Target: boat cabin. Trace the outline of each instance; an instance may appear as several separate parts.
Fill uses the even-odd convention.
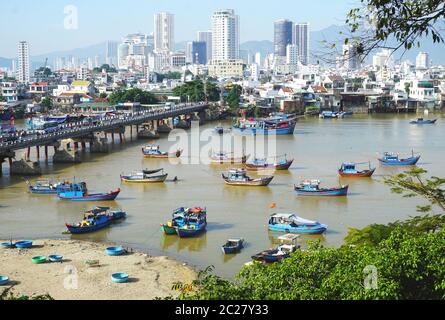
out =
[[[301,185],[303,188],[303,190],[314,191],[315,191],[319,190],[320,180],[304,180],[301,184]]]
[[[356,164],[354,163],[343,163],[341,167],[341,170],[344,172],[349,173],[347,172],[355,173],[357,172],[356,168]]]
[[[399,156],[395,153],[390,152],[386,152],[383,154],[383,158],[386,160],[392,161],[396,161],[399,160]]]
[[[228,178],[231,180],[245,181],[250,179],[249,178],[247,175],[245,170],[243,169],[233,169],[228,171]]]
[[[290,234],[290,233],[278,237],[279,242],[282,244],[288,244],[297,245],[297,242],[300,236],[301,235],[294,234]]]
[[[146,152],[153,153],[160,153],[160,146],[158,145],[149,145],[144,148],[145,153]]]

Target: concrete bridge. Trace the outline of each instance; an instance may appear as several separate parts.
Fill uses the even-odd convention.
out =
[[[88,141],[90,148],[90,152],[108,152],[108,134],[111,134],[111,138],[114,143],[114,134],[118,133],[121,141],[125,138],[124,134],[126,127],[130,127],[130,134],[133,138],[133,126],[136,126],[136,131],[139,137],[148,138],[156,138],[161,133],[167,133],[173,128],[173,118],[180,118],[181,127],[186,127],[190,120],[204,120],[208,103],[201,102],[192,104],[181,104],[167,109],[148,110],[109,117],[92,124],[80,122],[61,125],[57,131],[51,133],[19,137],[15,141],[0,142],[0,176],[1,174],[1,165],[5,160],[9,159],[11,174],[24,175],[40,175],[40,168],[37,162],[30,161],[30,155],[31,147],[36,147],[37,160],[40,158],[40,147],[44,147],[45,159],[48,159],[48,147],[54,147],[53,163],[71,163],[79,162],[78,147],[79,142],[84,149]],[[27,149],[22,159],[18,161],[12,161],[15,157],[15,150]]]

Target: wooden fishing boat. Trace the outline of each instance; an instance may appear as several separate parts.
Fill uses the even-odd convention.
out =
[[[219,151],[221,152],[211,152],[210,155],[210,159],[212,163],[227,164],[241,164],[246,163],[246,162],[249,157],[249,155],[242,155],[241,157],[237,157],[233,155],[230,153],[223,151]]]
[[[186,221],[181,225],[175,226],[176,233],[180,237],[193,237],[198,235],[202,233],[206,230],[207,223],[206,216],[206,210],[202,209],[201,211],[195,213],[195,212],[186,217]]]
[[[65,190],[67,190],[71,187],[72,183],[65,181],[40,180],[39,180],[33,185],[31,185],[29,181],[25,181],[28,185],[28,189],[31,193],[36,194],[56,194]],[[85,185],[85,190],[86,188],[86,183]]]
[[[420,155],[414,155],[414,152],[411,153],[413,154],[409,157],[404,158],[400,158],[398,154],[395,153],[385,152],[381,158],[378,158],[381,164],[386,165],[415,165],[418,161],[420,159]]]
[[[286,135],[293,134],[295,127],[296,123],[294,119],[276,118],[270,119],[260,119],[256,120],[252,119],[250,120],[243,119],[237,124],[232,127],[234,132],[243,135]]]
[[[165,234],[170,235],[176,234],[176,231],[175,227],[183,225],[186,221],[187,217],[191,214],[195,212],[199,212],[206,209],[198,208],[187,208],[182,207],[175,209],[172,214],[172,220],[169,221],[163,224],[161,224],[161,229]]]
[[[288,170],[289,168],[292,164],[294,160],[295,159],[288,160],[285,158],[282,160],[275,161],[271,163],[267,162],[267,159],[258,159],[256,158],[246,163],[245,166],[248,171],[274,170]]]
[[[226,243],[222,246],[222,252],[225,254],[234,254],[240,252],[241,250],[244,246],[244,239],[242,238],[230,238],[232,239],[228,239]]]
[[[272,231],[291,233],[321,234],[327,230],[327,225],[314,221],[302,218],[294,214],[276,213],[270,216],[268,224],[268,229]]]
[[[113,222],[122,219],[126,217],[126,213],[122,211],[112,210],[108,207],[97,207],[89,211],[85,212],[83,220],[79,223],[75,224],[66,224],[68,231],[73,234],[80,234],[94,232],[109,226]]]
[[[89,194],[86,189],[86,185],[83,183],[73,183],[69,188],[58,193],[58,197],[63,200],[80,201],[101,201],[114,200],[121,191],[119,188],[114,191],[112,191],[105,193]]]
[[[159,145],[150,145],[142,148],[142,152],[145,158],[179,158],[181,155],[183,150],[179,149],[176,151],[171,153],[165,152],[161,152],[160,149]]]
[[[147,174],[143,171],[141,172],[134,172],[128,175],[121,175],[120,177],[122,181],[132,183],[153,183],[164,182],[166,179],[168,175],[163,173],[158,175],[148,174]]]
[[[409,124],[433,124],[438,120],[436,119],[430,119],[418,118],[409,122],[411,123]]]
[[[298,195],[309,196],[346,196],[348,189],[348,185],[343,185],[338,188],[320,188],[320,180],[305,180],[298,186],[293,186]]]
[[[291,253],[296,251],[298,247],[294,244],[283,244],[276,247],[278,248],[266,250],[252,256],[251,258],[256,261],[258,261],[270,263],[278,262],[290,256]]]
[[[227,177],[223,172],[222,175],[223,180],[224,179],[225,183],[229,185],[242,186],[267,186],[271,182],[274,177],[275,176],[268,176],[260,178],[255,179],[248,177],[245,170],[243,169],[231,169],[233,170],[229,170]]]
[[[354,163],[343,163],[339,169],[338,172],[340,176],[345,177],[371,177],[375,171],[377,169],[375,168],[371,168],[370,163],[369,164],[369,168],[364,170],[359,170],[356,168],[358,164]]]

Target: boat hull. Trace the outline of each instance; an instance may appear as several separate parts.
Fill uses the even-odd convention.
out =
[[[164,182],[166,179],[168,175],[169,174],[165,174],[163,175],[150,177],[139,179],[132,178],[129,176],[121,176],[121,180],[127,183],[157,183]]]
[[[340,170],[338,172],[340,176],[345,177],[370,177],[374,174],[375,170],[375,167],[374,169],[368,170],[359,171],[355,173],[350,173]]]
[[[296,124],[292,124],[284,128],[263,129],[259,128],[243,128],[233,127],[233,131],[238,134],[243,135],[290,135],[294,133],[295,125]]]
[[[240,246],[232,246],[228,247],[226,246],[222,246],[222,252],[225,254],[232,254],[239,253],[243,247],[242,245]]]
[[[287,161],[284,163],[280,163],[261,165],[256,165],[252,163],[246,163],[246,169],[250,171],[254,171],[271,170],[288,170],[291,165],[292,165],[293,161],[294,160],[289,160],[291,161]]]
[[[182,154],[182,150],[179,150],[173,153],[167,153],[155,154],[145,153],[143,148],[142,150],[144,158],[158,158],[162,159],[169,158],[179,158],[181,155]]]
[[[182,238],[193,237],[199,235],[205,231],[206,229],[206,223],[202,225],[197,229],[186,229],[178,227],[175,228],[175,230],[178,236]]]
[[[264,178],[256,179],[254,179],[250,181],[240,181],[230,180],[226,177],[223,174],[223,178],[225,182],[227,185],[238,186],[268,186],[274,177],[272,176]]]
[[[314,190],[303,190],[303,189],[296,186],[295,187],[295,191],[296,191],[298,195],[305,196],[347,196],[348,188],[348,186],[343,187],[339,188],[326,189]]]
[[[278,224],[272,225],[274,224],[269,224],[268,228],[271,231],[281,232],[292,233],[317,234],[321,234],[323,233],[327,230],[327,226],[322,224],[315,226],[306,226],[294,227],[286,225]]]
[[[71,234],[81,234],[95,232],[102,229],[107,227],[111,224],[113,220],[111,219],[103,223],[91,226],[81,227],[72,226],[67,224],[66,225],[66,226],[68,230]]]
[[[58,195],[60,199],[64,200],[77,201],[110,201],[115,200],[115,199],[120,192],[120,189],[116,190],[116,191],[105,194],[95,194],[79,196],[72,196],[60,194]]]
[[[382,165],[414,165],[419,161],[420,157],[421,156],[417,156],[415,157],[411,157],[403,159],[395,160],[386,160],[382,158],[380,158],[378,159]]]
[[[410,124],[417,124],[421,125],[426,124],[433,124],[438,120],[436,119],[432,120],[428,120],[418,121],[411,121]]]
[[[174,226],[168,226],[164,224],[162,225],[161,226],[161,231],[162,231],[167,235],[174,235],[176,234],[176,230]]]

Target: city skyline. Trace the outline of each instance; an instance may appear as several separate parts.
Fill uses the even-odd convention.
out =
[[[288,19],[294,21],[309,21],[312,30],[319,30],[335,24],[343,24],[346,13],[352,4],[348,1],[335,5],[317,0],[307,3],[300,1],[285,1],[278,7],[273,7],[262,10],[268,5],[266,1],[258,1],[246,3],[240,3],[232,0],[222,1],[217,1],[211,5],[200,0],[195,1],[191,4],[170,0],[160,3],[156,1],[143,2],[134,0],[129,3],[112,2],[99,0],[92,3],[84,0],[62,1],[56,5],[48,3],[38,3],[29,0],[25,0],[19,3],[2,3],[2,8],[5,13],[17,19],[27,21],[24,27],[11,30],[6,20],[0,21],[0,35],[2,39],[2,45],[0,49],[0,57],[13,58],[16,54],[16,46],[19,41],[26,41],[32,44],[30,55],[44,54],[48,52],[73,49],[95,44],[109,40],[119,40],[127,34],[139,32],[146,34],[154,32],[154,13],[166,11],[175,15],[175,40],[179,42],[195,40],[197,31],[211,30],[211,16],[216,10],[233,9],[241,17],[240,32],[240,41],[261,40],[273,40],[273,22],[280,19]],[[77,19],[71,19],[71,15],[77,13]],[[37,25],[39,28],[26,28],[30,25]],[[41,19],[42,14],[47,15],[46,19]],[[128,17],[121,13],[128,12]],[[304,10],[300,9],[304,3]],[[283,10],[284,5],[287,9]]]

